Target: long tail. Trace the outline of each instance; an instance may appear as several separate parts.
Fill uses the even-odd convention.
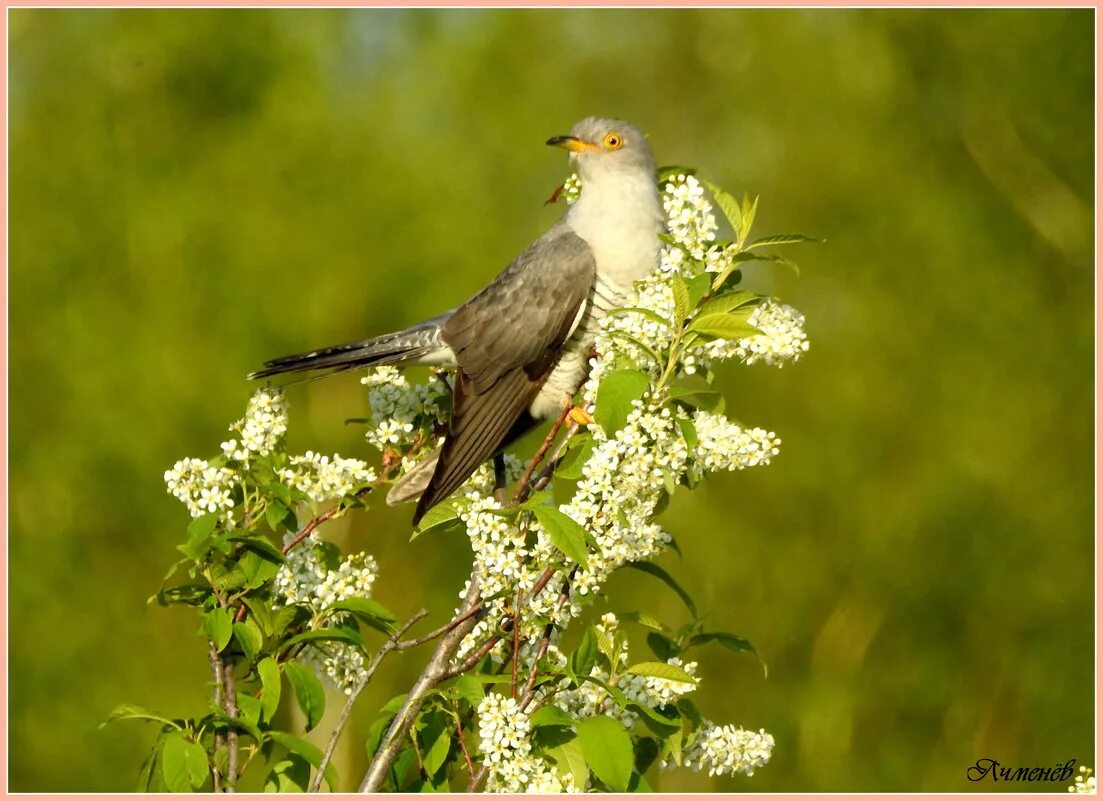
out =
[[[326,375],[362,367],[407,364],[422,361],[429,363],[446,362],[449,350],[441,335],[441,327],[451,312],[450,311],[405,330],[369,339],[334,346],[266,361],[262,369],[249,374],[248,378],[254,380],[282,374],[321,371]]]

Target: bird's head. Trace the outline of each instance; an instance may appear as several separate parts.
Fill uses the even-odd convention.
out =
[[[656,164],[645,136],[636,126],[622,120],[588,117],[575,124],[569,135],[552,137],[546,144],[565,148],[571,152],[570,160],[583,182],[598,180],[607,175],[620,175],[643,172],[653,176]]]

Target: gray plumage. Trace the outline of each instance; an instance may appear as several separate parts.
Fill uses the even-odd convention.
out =
[[[455,366],[452,414],[444,444],[394,485],[387,501],[397,502],[420,495],[414,521],[460,486],[476,469],[541,418],[554,417],[585,380],[589,355],[600,318],[626,294],[633,281],[648,275],[657,262],[663,220],[650,149],[639,130],[623,121],[588,118],[575,126],[570,136],[552,138],[547,144],[567,147],[582,184],[581,194],[566,216],[520,255],[484,289],[458,308],[396,333],[271,360],[249,378],[314,371],[329,374],[362,367],[416,363]]]

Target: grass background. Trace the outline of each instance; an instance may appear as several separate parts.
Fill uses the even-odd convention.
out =
[[[658,790],[869,791],[1004,789],[967,782],[965,769],[984,756],[1015,767],[1093,760],[1093,18],[1091,10],[851,11],[159,11],[10,10],[10,479],[10,789],[24,791],[129,790],[154,731],[135,723],[95,728],[117,702],[132,701],[179,716],[203,709],[208,668],[192,612],[146,606],[183,533],[186,513],[164,490],[160,474],[179,457],[212,455],[251,392],[242,376],[265,358],[397,328],[469,297],[562,212],[541,204],[565,175],[564,155],[541,144],[586,114],[624,116],[646,128],[660,163],[692,164],[732,192],[760,194],[759,232],[804,231],[828,241],[796,252],[803,276],[761,266],[745,274],[749,287],[779,295],[805,312],[813,349],[794,369],[728,368],[723,377],[736,417],[780,434],[783,452],[769,469],[716,477],[665,515],[686,556],[663,560],[721,627],[751,638],[771,665],[767,680],[753,660],[718,650],[701,650],[699,705],[712,720],[766,728],[778,739],[773,761],[748,781],[669,773],[652,780]],[[331,525],[330,536],[380,558],[379,598],[403,617],[426,602],[443,621],[460,587],[470,553],[462,538],[407,539],[409,509],[379,509]],[[293,388],[290,445],[365,456],[367,447],[342,421],[362,414],[366,402],[354,377]],[[346,788],[360,779],[366,728],[381,701],[409,686],[416,658],[387,663],[336,758]],[[641,608],[680,624],[680,602],[645,576],[613,579],[607,609]]]

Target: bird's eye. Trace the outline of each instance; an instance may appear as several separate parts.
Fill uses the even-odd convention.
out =
[[[608,133],[603,140],[603,145],[607,151],[614,151],[622,147],[623,143],[623,140],[621,136],[615,133]]]

